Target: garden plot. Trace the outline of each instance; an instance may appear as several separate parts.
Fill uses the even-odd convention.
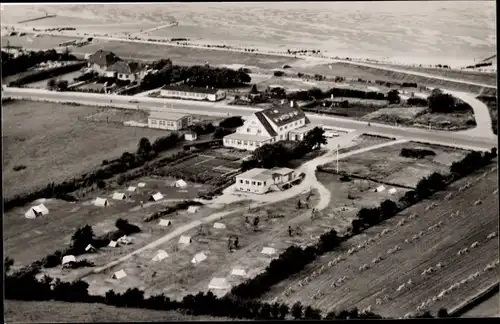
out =
[[[278,298],[290,304],[299,301],[327,311],[357,307],[361,310],[370,307],[372,311],[383,316],[402,317],[411,312],[415,313],[421,304],[429,301],[424,308],[434,313],[442,306],[450,309],[498,279],[496,270],[487,270],[487,266],[498,259],[498,241],[487,237],[493,232],[498,232],[498,197],[493,192],[497,187],[497,172],[490,170],[491,165],[483,170],[450,186],[447,190],[436,195],[430,200],[426,200],[409,208],[393,218],[350,239],[338,250],[325,255],[306,268],[300,275],[276,285],[263,299],[269,301]],[[472,184],[468,190],[457,191],[468,182]],[[324,268],[317,276],[311,276],[312,271]],[[484,178],[478,178],[486,170],[490,171]],[[450,193],[454,196],[447,201],[444,197]],[[448,292],[438,297],[441,292],[452,286]],[[290,286],[293,291],[286,296],[285,292]],[[310,278],[308,283],[303,283],[306,277]],[[467,248],[467,253],[457,253]],[[481,204],[475,204],[479,199]]]
[[[453,162],[458,161],[465,157],[468,151],[449,147],[427,144],[421,144],[413,142],[409,142],[380,148],[346,158],[339,161],[339,167],[342,172],[356,176],[401,186],[414,188],[420,179],[435,172],[446,174],[449,172],[449,167]],[[427,157],[423,159],[417,159],[402,157],[400,154],[402,148],[424,148],[434,151],[437,155]],[[334,170],[336,167],[335,163],[329,163],[323,167]]]
[[[137,110],[115,109],[106,108],[99,112],[85,117],[85,120],[89,121],[98,122],[116,122],[121,123],[129,121],[133,121],[147,123],[149,113],[145,111]]]

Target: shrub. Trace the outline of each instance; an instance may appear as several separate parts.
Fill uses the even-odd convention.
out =
[[[413,106],[419,106],[424,107],[428,106],[428,102],[427,99],[418,97],[412,97],[407,99],[407,104]]]
[[[26,167],[25,165],[17,165],[13,167],[14,172],[15,171],[19,171],[27,168]]]
[[[434,151],[425,149],[417,148],[403,148],[400,153],[400,156],[411,158],[420,158],[418,159],[424,158],[427,156],[434,156],[436,155]]]
[[[223,120],[219,123],[219,127],[226,128],[235,128],[243,125],[243,120],[241,116],[231,116],[233,117],[229,117]]]

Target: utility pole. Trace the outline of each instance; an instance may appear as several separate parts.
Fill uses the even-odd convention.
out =
[[[336,169],[338,175],[339,173],[339,150],[340,144],[337,144],[336,157]]]

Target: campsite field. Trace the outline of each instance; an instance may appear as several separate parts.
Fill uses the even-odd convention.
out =
[[[407,209],[393,218],[354,237],[346,242],[337,250],[324,255],[299,274],[277,285],[261,299],[270,301],[276,298],[291,305],[297,301],[317,307],[325,312],[356,307],[361,310],[369,306],[374,312],[383,316],[401,317],[410,312],[415,313],[421,303],[431,299],[427,308],[434,314],[440,307],[453,308],[496,280],[496,270],[484,270],[485,266],[496,260],[498,253],[498,239],[486,239],[489,234],[498,230],[498,195],[492,192],[498,187],[496,168],[493,163],[482,170],[453,184],[445,191]],[[439,295],[441,291],[477,272],[479,275],[450,292],[440,299],[432,302],[433,297]],[[357,247],[369,239],[373,240],[353,254],[347,253],[349,249]],[[332,284],[343,276],[347,277],[343,284],[333,288]],[[342,255],[344,259],[331,267],[327,263]],[[430,267],[434,267],[435,272],[424,277],[420,274]],[[300,288],[298,283],[308,276],[311,281]],[[321,267],[325,270],[314,278],[311,273]],[[456,252],[467,247],[469,252],[459,257]],[[283,294],[290,286],[295,291],[287,297]],[[402,249],[389,255],[388,251],[398,245]],[[457,190],[469,182],[471,187],[460,192]],[[398,292],[399,285],[413,281]],[[426,210],[431,203],[437,203],[436,207]],[[454,196],[449,200],[443,198],[450,193]],[[442,263],[443,268],[436,270],[437,263]],[[478,247],[470,247],[476,241],[480,243]],[[383,257],[381,261],[372,263],[379,256]],[[475,200],[481,200],[483,204],[475,205]],[[361,266],[369,265],[368,269],[362,271]],[[457,210],[460,214],[452,216]],[[414,213],[416,218],[409,218]],[[419,232],[422,237],[416,238]],[[433,226],[441,222],[441,226]],[[406,223],[399,223],[404,219]],[[382,234],[384,230],[390,232]]]
[[[50,182],[58,183],[76,176],[100,165],[104,159],[110,159],[118,157],[126,151],[134,152],[140,139],[145,136],[152,141],[158,137],[167,135],[165,131],[143,128],[91,123],[80,120],[87,116],[100,112],[102,108],[64,104],[27,101],[14,101],[3,104],[2,110],[3,170],[3,183],[4,197],[8,198],[18,194],[26,193],[45,186]],[[14,171],[13,167],[22,165],[26,166],[24,170]]]
[[[414,188],[420,179],[433,173],[434,172],[447,173],[450,165],[454,162],[462,159],[469,152],[465,150],[429,144],[422,144],[414,142],[408,142],[384,147],[366,152],[360,155],[354,155],[339,161],[339,169],[345,173],[374,180],[401,186]],[[423,159],[408,158],[400,156],[401,148],[421,148],[432,150],[436,155],[427,157]],[[326,169],[335,169],[335,163],[325,165]]]

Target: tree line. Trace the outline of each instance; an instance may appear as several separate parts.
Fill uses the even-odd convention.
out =
[[[15,87],[19,87],[29,83],[35,82],[51,78],[56,77],[62,74],[73,72],[78,70],[85,66],[84,62],[77,63],[56,67],[38,71],[32,71],[28,72],[24,75],[21,76],[16,80],[9,83],[9,86]],[[67,80],[66,82],[66,89],[67,87]]]
[[[160,218],[161,217],[168,215],[179,210],[187,209],[191,206],[199,206],[204,205],[200,202],[191,200],[185,200],[174,205],[165,207],[163,210],[156,212],[148,216],[143,219],[144,222],[149,222]]]

